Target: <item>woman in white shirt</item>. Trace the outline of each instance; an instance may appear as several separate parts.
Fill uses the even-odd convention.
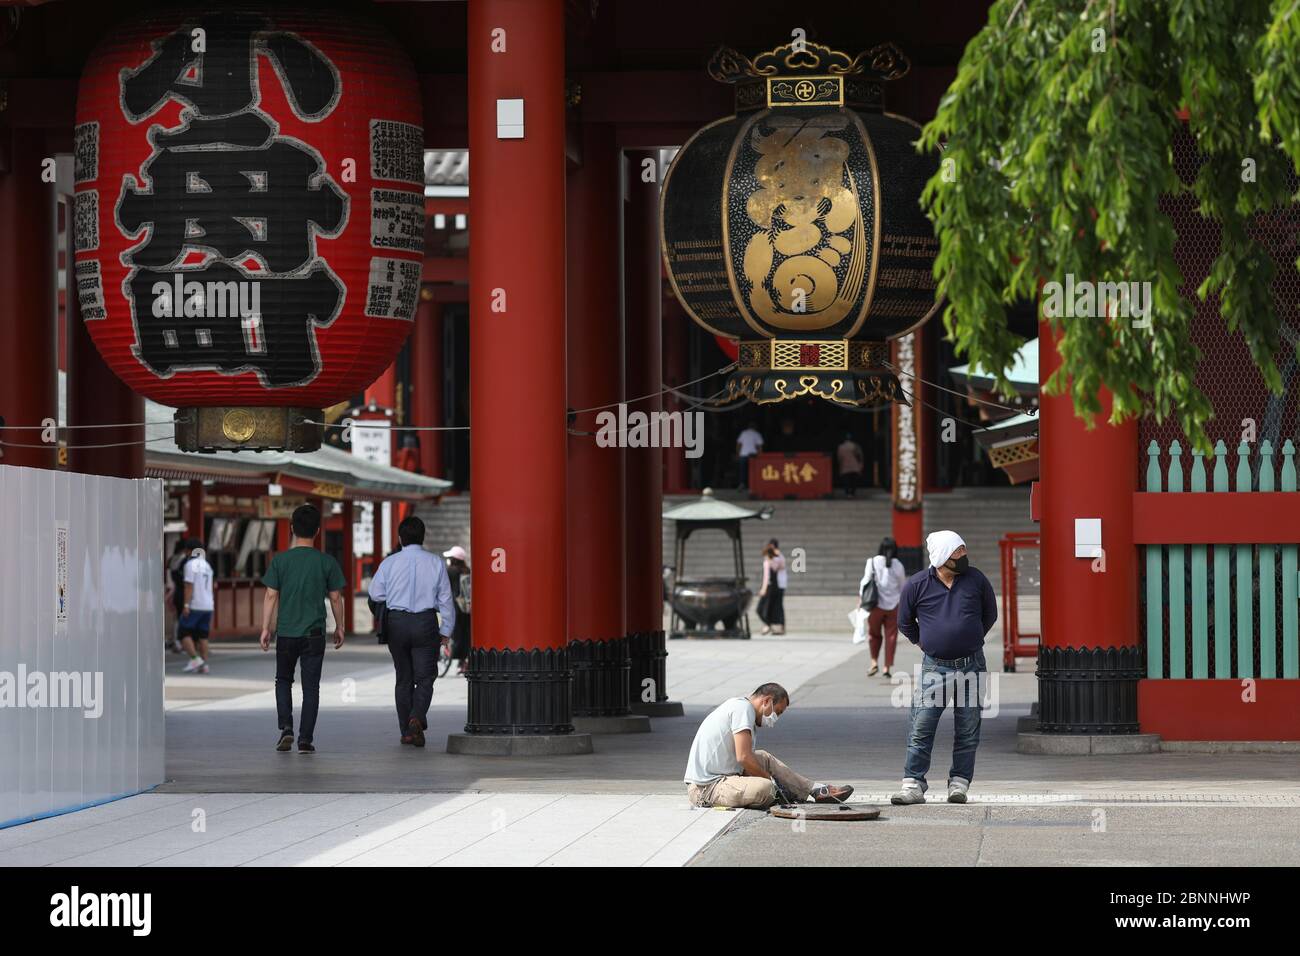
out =
[[[883,677],[890,678],[894,659],[898,630],[898,605],[907,576],[901,561],[897,557],[897,544],[890,536],[881,540],[878,554],[867,561],[859,587],[860,599],[869,582],[875,581],[877,603],[870,608],[867,623],[871,661],[868,676],[873,676],[879,671],[878,658],[883,640],[885,651]]]
[[[783,604],[783,597],[788,581],[785,558],[779,551],[777,540],[772,539],[763,547],[763,576],[757,612],[764,624],[761,633],[785,634],[785,624]]]

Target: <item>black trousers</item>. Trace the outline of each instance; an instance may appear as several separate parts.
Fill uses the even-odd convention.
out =
[[[784,626],[785,622],[783,605],[784,589],[773,585],[769,585],[766,595],[760,599],[757,608],[757,614],[764,624],[771,626]]]
[[[431,610],[415,613],[390,609],[387,614],[386,627],[387,645],[395,666],[395,699],[399,728],[405,733],[410,720],[416,717],[423,729],[427,729],[427,715],[431,702],[440,642],[437,611]]]
[[[293,716],[292,687],[296,668],[301,664],[302,690],[302,713],[298,740],[302,742],[312,743],[319,707],[319,689],[326,644],[325,636],[289,637],[278,635],[276,641],[276,668],[275,689],[279,726],[282,733],[293,734]]]

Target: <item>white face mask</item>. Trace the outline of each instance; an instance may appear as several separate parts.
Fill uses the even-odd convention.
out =
[[[775,704],[771,713],[769,714],[762,715],[761,720],[761,726],[769,728],[774,727],[777,723],[779,716],[776,712]]]

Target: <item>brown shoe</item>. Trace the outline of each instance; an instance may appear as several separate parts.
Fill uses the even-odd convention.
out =
[[[412,717],[408,723],[408,732],[411,739],[411,743],[416,747],[425,747],[425,735],[419,719]]]
[[[844,803],[853,792],[855,788],[847,786],[828,786],[817,788],[811,795],[815,803]]]

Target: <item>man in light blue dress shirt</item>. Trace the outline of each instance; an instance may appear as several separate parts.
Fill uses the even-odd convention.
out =
[[[395,698],[402,743],[423,748],[440,642],[449,642],[454,629],[456,613],[445,564],[439,555],[424,549],[425,525],[419,518],[410,515],[397,528],[402,549],[384,559],[372,579],[369,594],[371,600],[387,605],[385,631],[396,674]]]

